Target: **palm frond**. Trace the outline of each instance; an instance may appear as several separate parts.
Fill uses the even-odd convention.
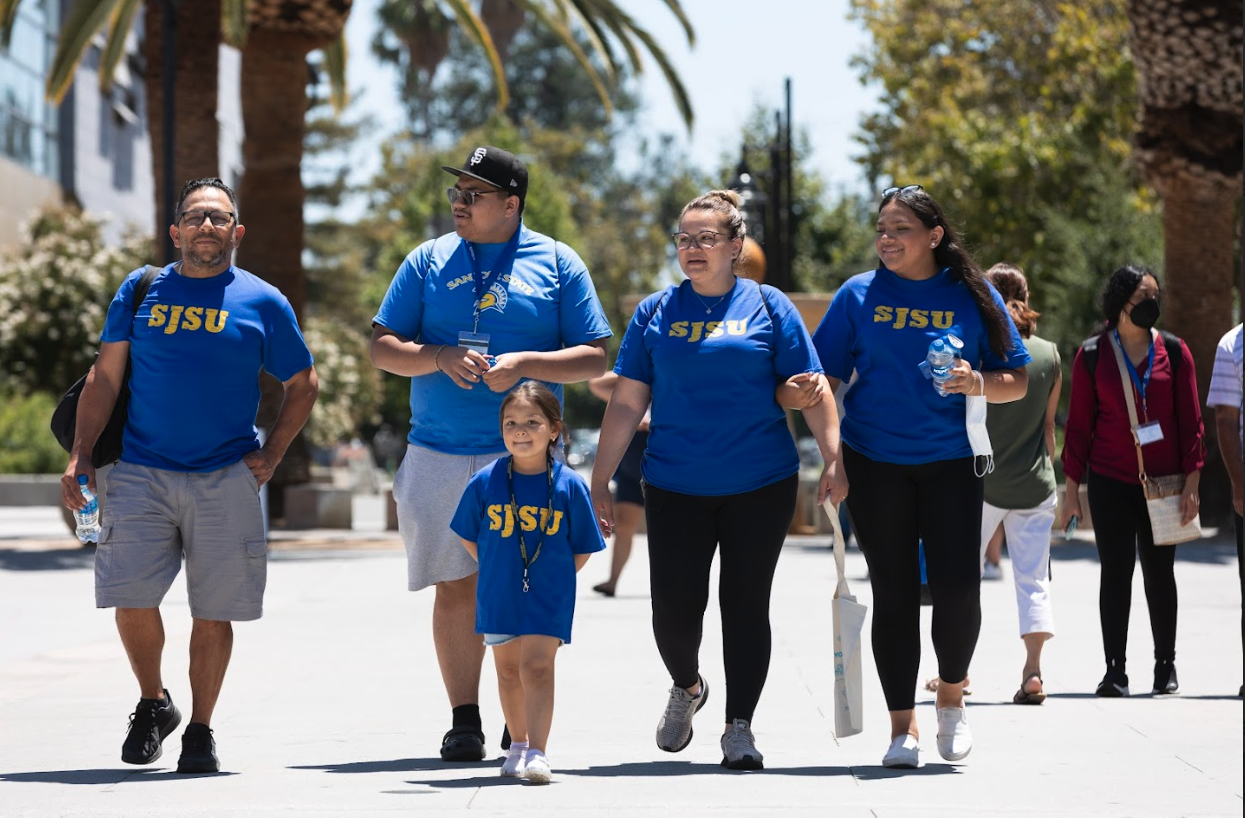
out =
[[[586,16],[591,16],[603,23],[611,32],[627,53],[628,60],[634,73],[638,75],[643,73],[643,63],[639,52],[634,45],[624,20],[631,20],[612,0],[569,0],[580,7]]]
[[[553,16],[543,5],[531,4],[527,7],[540,22],[544,24],[551,32],[555,33],[564,46],[571,52],[591,81],[605,109],[607,116],[611,116],[614,111],[609,89],[587,55],[579,45],[566,22]],[[611,71],[611,84],[614,77]]]
[[[106,91],[112,84],[118,64],[124,58],[126,42],[131,31],[140,6],[139,2],[122,2],[115,7],[108,23],[107,39],[100,59],[99,76],[99,84],[101,91]]]
[[[21,0],[0,0],[0,47],[8,49],[11,42],[12,31],[16,17],[18,6]]]
[[[694,114],[688,93],[679,76],[663,50],[646,30],[637,26],[632,29],[633,33],[644,45],[657,64],[671,90],[676,106],[685,125],[690,133],[694,122]]]
[[[498,102],[497,106],[499,110],[504,110],[509,105],[509,93],[504,71],[499,54],[487,28],[468,0],[446,0],[446,4],[451,8],[463,31],[469,38],[483,49],[491,67],[497,87]]]
[[[323,66],[330,85],[330,101],[335,113],[340,114],[349,102],[348,90],[346,84],[346,77],[348,50],[344,29],[337,39],[323,50],[324,59]]]
[[[575,3],[561,0],[556,3],[559,13],[559,17],[568,24],[573,20],[578,23],[579,28],[588,40],[593,51],[599,55],[606,71],[608,80],[611,85],[615,84],[617,80],[617,68],[612,49],[594,22],[585,16]]]
[[[687,40],[688,46],[695,46],[696,42],[695,33],[691,24],[681,7],[679,0],[662,0],[665,4],[675,16],[683,27]]]
[[[60,103],[71,85],[79,62],[96,33],[103,29],[113,16],[114,8],[120,3],[138,4],[139,0],[76,0],[64,22],[46,82],[46,96],[54,103]]]

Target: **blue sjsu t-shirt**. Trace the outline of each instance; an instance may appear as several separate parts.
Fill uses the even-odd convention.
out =
[[[568,247],[520,225],[518,248],[509,270],[492,270],[507,244],[473,244],[487,288],[483,295],[478,332],[490,335],[489,355],[521,351],[553,351],[609,337],[612,333],[583,261]],[[453,233],[419,245],[402,263],[373,322],[419,343],[457,345],[460,332],[474,330],[475,278],[466,242]],[[462,390],[442,371],[411,378],[411,420],[410,443],[447,454],[470,455],[505,451],[498,420],[503,393],[495,393],[481,382]],[[548,384],[561,401],[562,385]]]
[[[651,423],[643,469],[645,480],[661,489],[701,496],[718,496],[752,491],[797,473],[800,461],[782,409],[774,399],[777,385],[797,373],[822,371],[803,321],[791,301],[777,289],[740,278],[721,303],[698,297],[688,280],[647,297],[637,308],[618,353],[615,373],[651,385]]]
[[[956,394],[940,397],[918,367],[926,357],[930,342],[957,326],[964,345],[961,355],[978,370],[1013,369],[1026,365],[1031,360],[1002,300],[991,285],[990,291],[1010,327],[1009,355],[1000,359],[990,348],[987,331],[971,293],[945,269],[930,279],[919,281],[905,279],[884,267],[849,278],[836,294],[812,339],[826,374],[847,383],[855,369],[859,377],[845,395],[841,436],[845,443],[872,460],[900,464],[915,464],[972,456],[965,428],[966,397]]]
[[[133,291],[144,269],[135,270],[124,281],[110,305],[101,342],[129,342],[132,368],[128,417],[123,437],[123,462],[181,472],[208,472],[230,465],[260,446],[254,422],[260,399],[259,372],[263,369],[284,382],[314,363],[288,300],[274,287],[241,268],[231,267],[216,276],[200,279],[183,276],[170,264],[154,280],[136,314],[132,309]]]
[[[606,548],[592,508],[589,488],[580,476],[560,463],[553,463],[553,512],[550,516],[549,482],[546,473],[534,475],[513,474],[518,520],[512,513],[507,473],[510,457],[503,457],[475,473],[469,482],[449,527],[461,538],[477,544],[479,563],[475,632],[523,635],[549,635],[570,643],[576,588],[575,554],[595,553]],[[529,592],[523,592],[523,559],[518,535],[521,528],[529,562]]]

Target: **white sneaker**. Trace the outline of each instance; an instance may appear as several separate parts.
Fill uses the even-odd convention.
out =
[[[1003,579],[1003,572],[1000,565],[996,563],[986,562],[982,574],[982,580],[987,581],[998,581]]]
[[[886,768],[915,769],[921,767],[919,741],[912,735],[907,733],[893,738],[890,747],[884,756],[882,764]]]
[[[937,708],[938,731],[937,736],[937,747],[942,758],[949,761],[959,761],[966,757],[972,749],[972,735],[967,723],[965,708],[960,707]]]
[[[543,753],[538,751],[527,757],[524,774],[524,778],[533,784],[548,784],[552,779],[552,771],[547,758]]]
[[[526,765],[526,748],[516,749],[512,747],[508,752],[500,771],[500,775],[504,777],[520,778],[524,776]]]

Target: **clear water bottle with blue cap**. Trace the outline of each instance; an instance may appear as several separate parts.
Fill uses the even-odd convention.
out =
[[[963,344],[955,335],[945,335],[935,339],[930,343],[925,361],[921,364],[921,369],[926,376],[933,381],[934,388],[941,397],[949,394],[943,387],[952,374],[952,369],[960,355]]]
[[[79,475],[77,479],[80,491],[87,503],[85,507],[74,512],[77,538],[83,543],[93,543],[98,541],[100,531],[98,502],[95,495],[88,486],[88,479],[86,475]]]

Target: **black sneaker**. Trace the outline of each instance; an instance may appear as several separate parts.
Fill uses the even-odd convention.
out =
[[[1176,693],[1179,687],[1176,670],[1172,661],[1161,661],[1155,663],[1154,676],[1154,682],[1152,690],[1153,695],[1168,695]]]
[[[131,764],[142,765],[149,764],[160,758],[162,753],[162,742],[181,722],[181,714],[173,703],[166,688],[163,700],[141,699],[131,715],[127,736],[123,744],[121,757],[123,762]]]
[[[504,751],[508,751],[512,743],[511,736],[509,732],[508,725],[504,725],[501,741],[501,749]]]
[[[177,772],[185,774],[220,772],[220,765],[216,752],[212,730],[204,724],[191,722],[182,735],[182,752],[178,762]]]
[[[1128,677],[1124,672],[1115,668],[1109,668],[1095,691],[1095,696],[1113,698],[1129,696]]]

